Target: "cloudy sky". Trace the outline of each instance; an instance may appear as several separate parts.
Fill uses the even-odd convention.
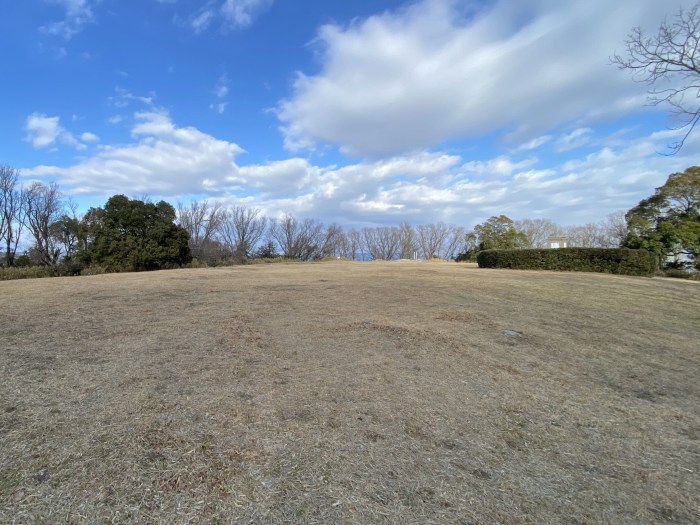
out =
[[[677,156],[662,155],[674,138],[667,110],[646,105],[646,86],[610,64],[611,54],[624,51],[624,39],[636,25],[653,34],[661,21],[694,4],[685,0],[352,0],[21,0],[0,5],[0,44],[3,81],[0,90],[0,163],[20,169],[25,180],[54,181],[83,207],[102,204],[114,193],[165,199],[172,203],[206,198],[261,208],[271,217],[283,212],[353,226],[444,221],[470,227],[497,213],[516,219],[549,218],[566,226],[598,221],[615,210],[627,210],[660,186],[669,174],[697,163],[700,139],[694,136]]]

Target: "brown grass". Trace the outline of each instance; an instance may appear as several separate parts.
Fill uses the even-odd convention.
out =
[[[700,288],[693,282],[598,275],[481,270],[456,264],[338,262],[319,264],[286,264],[2,282],[0,328],[0,523],[336,523],[589,524],[700,523],[700,355]]]

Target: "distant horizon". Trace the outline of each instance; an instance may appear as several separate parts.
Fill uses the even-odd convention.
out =
[[[449,0],[328,2],[308,0],[292,3],[270,0],[144,0],[137,7],[112,0],[35,0],[6,4],[0,22],[0,44],[7,50],[0,116],[0,163],[21,170],[22,182],[56,182],[63,193],[76,199],[82,213],[117,194],[176,203],[210,199],[223,204],[258,208],[269,218],[285,214],[353,227],[445,222],[470,228],[497,214],[516,219],[548,219],[565,227],[600,222],[610,213],[628,210],[664,183],[669,175],[697,164],[700,138],[694,133],[677,155],[664,155],[678,134],[666,108],[647,105],[647,86],[609,63],[613,53],[624,53],[627,34],[636,26],[653,36],[660,23],[695,4],[686,0],[670,5],[659,2],[581,0],[559,3],[546,0]]]

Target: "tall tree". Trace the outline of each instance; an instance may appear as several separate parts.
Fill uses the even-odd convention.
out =
[[[401,259],[412,259],[415,257],[419,247],[416,231],[412,225],[405,221],[398,226],[399,243],[399,252],[398,257]]]
[[[259,209],[240,206],[236,206],[223,212],[218,230],[221,239],[225,247],[239,257],[247,257],[251,255],[262,238],[267,228],[267,219]]]
[[[342,227],[337,224],[333,223],[326,228],[322,235],[323,240],[320,247],[318,257],[338,257],[344,254],[344,248],[348,242]]]
[[[275,241],[280,248],[284,257],[299,259],[305,261],[311,260],[320,257],[319,251],[323,244],[323,226],[320,222],[310,219],[305,219],[302,221],[291,215],[285,215],[282,219],[273,222],[270,227],[269,232],[270,237]]]
[[[449,233],[443,245],[443,249],[441,257],[445,259],[454,259],[465,250],[465,229],[460,226],[451,225],[449,228]]]
[[[121,195],[117,195],[110,198],[103,208],[91,208],[83,219],[85,226],[84,248],[79,255],[86,264],[98,264],[114,268],[132,270],[152,270],[188,263],[191,259],[191,252],[188,244],[189,238],[188,232],[175,224],[176,214],[175,210],[168,202],[148,203]]]
[[[4,251],[4,266],[13,266],[17,249],[21,238],[21,232],[24,226],[24,216],[26,205],[26,194],[18,185],[19,171],[9,166],[2,165],[0,169],[0,242]]]
[[[668,104],[679,121],[677,129],[685,131],[681,139],[670,145],[672,153],[678,152],[700,119],[700,4],[697,4],[687,11],[681,9],[672,22],[663,21],[656,35],[648,36],[638,27],[632,29],[626,41],[627,54],[623,56],[616,53],[610,60],[621,69],[631,71],[636,79],[650,85],[648,101],[653,105]]]
[[[568,226],[565,230],[566,236],[568,239],[568,246],[571,247],[594,248],[601,247],[602,235],[600,224],[591,222],[582,225]]]
[[[655,190],[655,194],[642,201],[628,212],[626,216],[629,232],[625,245],[632,248],[645,248],[658,254],[662,261],[672,257],[671,265],[685,265],[683,258],[698,265],[698,255],[700,251],[700,167],[690,167],[683,172],[670,175],[665,184]]]
[[[82,225],[80,220],[76,215],[63,214],[55,221],[50,226],[50,234],[52,238],[57,244],[58,248],[63,255],[63,260],[67,261],[72,260],[78,251]]]
[[[449,226],[441,222],[425,225],[419,225],[417,228],[418,243],[420,246],[421,252],[424,259],[430,259],[442,256],[445,243],[450,233]]]
[[[345,256],[352,260],[356,260],[361,257],[362,245],[363,247],[362,239],[362,235],[361,231],[354,229],[350,229],[347,233],[345,237]]]
[[[33,250],[39,263],[45,265],[56,265],[60,260],[62,253],[61,244],[55,234],[54,224],[60,217],[65,209],[61,194],[56,183],[44,184],[35,181],[26,192],[26,200],[25,223],[34,238],[34,245]]]
[[[519,249],[528,247],[529,242],[527,236],[515,228],[513,220],[504,215],[493,216],[483,223],[477,225],[474,229],[474,233],[477,239],[477,245],[479,250],[495,249]]]
[[[601,222],[601,228],[600,239],[601,247],[606,248],[620,248],[624,243],[628,233],[627,224],[624,211],[617,211],[607,215],[606,219]]]
[[[399,253],[401,242],[400,230],[396,227],[381,227],[371,228],[367,227],[362,229],[362,236],[365,250],[370,257],[375,260],[392,260],[396,258]]]
[[[206,201],[200,201],[192,200],[189,205],[178,203],[178,225],[186,230],[189,235],[189,241],[192,254],[196,257],[206,256],[211,250],[215,235],[221,225],[224,215],[224,211],[219,204]]]
[[[563,235],[564,231],[562,227],[548,219],[523,219],[514,222],[514,227],[519,231],[525,234],[528,240],[528,248],[547,248],[549,237],[557,235]]]

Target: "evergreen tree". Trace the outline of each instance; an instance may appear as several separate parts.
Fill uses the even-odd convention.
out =
[[[663,186],[656,189],[654,195],[643,200],[626,214],[629,231],[625,246],[632,248],[643,248],[651,251],[660,256],[662,262],[671,257],[671,262],[666,262],[666,266],[686,266],[686,262],[699,266],[697,257],[700,252],[700,167],[690,167],[682,173],[671,174]]]
[[[83,240],[79,257],[86,264],[98,264],[114,269],[135,270],[153,270],[185,264],[191,261],[188,232],[175,224],[176,214],[175,209],[164,200],[155,204],[131,199],[123,195],[117,195],[110,198],[103,208],[90,208],[84,219]]]

